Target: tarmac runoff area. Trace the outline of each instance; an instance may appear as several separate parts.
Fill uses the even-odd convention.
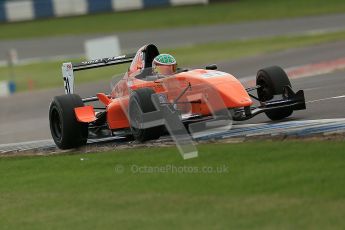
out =
[[[238,142],[256,139],[271,139],[275,140],[296,139],[338,139],[345,140],[345,120],[344,116],[345,112],[345,73],[342,68],[345,68],[345,57],[333,60],[325,61],[306,65],[288,68],[287,71],[291,76],[294,89],[305,89],[307,110],[301,111],[295,111],[293,116],[280,122],[268,122],[264,115],[258,116],[249,121],[251,123],[238,122],[233,124],[231,129],[222,132],[204,135],[195,139],[196,142],[212,142],[216,141],[227,142]],[[116,137],[107,138],[99,140],[89,140],[88,145],[80,148],[67,151],[59,151],[51,139],[7,144],[0,144],[0,156],[35,155],[41,155],[74,152],[93,152],[111,150],[118,148],[146,147],[163,146],[170,146],[174,144],[170,137],[166,136],[156,141],[152,141],[144,144],[133,142],[129,142],[122,138]],[[244,84],[252,84],[252,77],[241,78]]]
[[[123,52],[134,52],[133,47],[140,47],[146,43],[151,43],[155,44],[159,47],[170,48],[207,43],[245,39],[261,38],[279,36],[291,36],[313,34],[320,34],[345,30],[345,14],[327,15],[303,17],[290,19],[268,20],[253,22],[246,22],[231,24],[224,24],[188,27],[168,29],[159,29],[131,32],[122,32],[115,34],[76,35],[26,39],[10,40],[6,40],[0,41],[0,65],[6,63],[6,54],[9,49],[16,49],[21,63],[36,62],[39,60],[60,59],[63,57],[67,59],[84,56],[84,44],[87,40],[107,36],[118,36]]]

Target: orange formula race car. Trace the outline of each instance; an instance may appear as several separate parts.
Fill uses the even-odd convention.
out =
[[[255,87],[245,88],[233,75],[217,70],[217,65],[210,65],[202,69],[190,69],[177,68],[175,59],[170,55],[160,53],[155,45],[149,44],[139,49],[136,54],[120,56],[76,63],[64,63],[62,68],[65,91],[65,95],[55,97],[51,103],[49,112],[50,128],[53,139],[57,146],[62,149],[74,148],[86,144],[88,139],[116,136],[131,138],[141,142],[158,138],[171,129],[184,126],[185,130],[191,131],[190,125],[201,124],[205,129],[205,121],[216,119],[241,121],[249,119],[261,113],[265,113],[270,120],[279,120],[290,116],[294,110],[302,110],[306,108],[303,90],[296,93],[292,90],[289,78],[282,68],[276,66],[260,69],[257,74]],[[110,93],[99,93],[95,96],[82,98],[74,92],[74,73],[78,71],[127,63],[131,63],[126,73],[112,88]],[[95,108],[94,103],[103,105]]]

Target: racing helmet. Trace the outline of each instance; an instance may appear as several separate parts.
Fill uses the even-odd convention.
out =
[[[161,54],[157,56],[156,56],[153,61],[152,64],[153,72],[160,75],[170,75],[175,73],[177,69],[177,63],[175,59],[172,55],[168,54]]]

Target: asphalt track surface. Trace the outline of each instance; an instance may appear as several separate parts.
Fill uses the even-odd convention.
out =
[[[47,139],[50,138],[48,115],[49,104],[54,96],[64,94],[62,85],[61,88],[44,90],[33,92],[29,92],[19,93],[7,98],[0,98],[1,109],[0,112],[0,144]],[[297,79],[292,80],[293,89],[305,89],[306,101],[314,101],[307,104],[307,110],[294,112],[296,113],[286,121],[318,119],[345,118],[345,97],[330,98],[345,95],[345,71],[339,71],[328,74]],[[257,56],[240,60],[220,63],[219,70],[230,72],[240,79],[255,75],[257,70],[263,67],[275,64],[287,68],[320,61],[333,59],[341,57],[345,57],[345,43],[340,42],[297,49],[277,53]],[[85,84],[77,87],[77,91],[83,96],[95,95],[96,92],[102,91],[109,92],[110,84],[107,80],[102,82]],[[253,123],[271,122],[262,114],[254,118],[240,124]],[[314,100],[326,99],[319,101]]]
[[[116,35],[119,37],[122,49],[126,52],[135,51],[137,47],[147,43],[153,43],[160,47],[173,47],[197,44],[200,43],[208,43],[241,39],[248,39],[277,36],[286,35],[292,35],[318,33],[345,30],[345,14],[337,14],[333,15],[319,16],[288,19],[240,23],[203,26],[198,26],[170,29],[152,30],[148,30],[136,32],[124,32],[109,34],[75,35],[58,37],[40,38],[17,40],[6,40],[0,41],[0,62],[6,59],[6,54],[9,48],[15,48],[18,53],[19,59],[30,59],[34,58],[42,59],[58,57],[78,57],[83,55],[84,51],[84,42],[89,39],[112,35]]]

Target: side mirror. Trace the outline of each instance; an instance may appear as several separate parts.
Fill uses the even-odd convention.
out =
[[[216,64],[212,64],[208,65],[204,68],[207,70],[217,70],[217,68],[218,68]]]

